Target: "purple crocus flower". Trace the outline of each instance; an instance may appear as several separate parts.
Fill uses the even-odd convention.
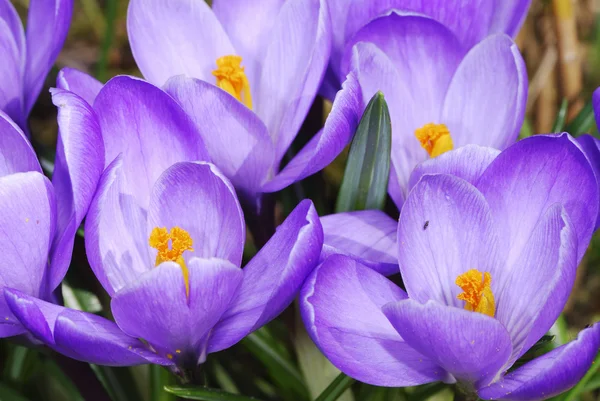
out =
[[[318,267],[303,287],[301,295],[302,316],[311,336],[328,358],[345,373],[367,383],[384,386],[411,386],[435,381],[456,382],[485,399],[526,401],[548,398],[574,385],[591,365],[600,345],[600,323],[582,331],[577,340],[564,345],[513,370],[511,366],[547,332],[563,309],[573,285],[577,266],[591,238],[598,209],[598,187],[592,170],[583,152],[567,134],[557,136],[537,136],[520,141],[499,154],[492,149],[470,146],[450,152],[427,162],[415,174],[418,178],[402,209],[397,229],[397,256],[406,292],[372,269],[345,255],[333,255]],[[358,230],[360,226],[346,225],[346,231]]]
[[[10,0],[0,0],[0,53],[3,57],[0,66],[0,75],[3,79],[0,83],[0,109],[6,113],[19,124],[22,129],[26,130],[27,118],[42,88],[45,78],[54,62],[63,44],[67,34],[71,18],[73,6],[73,0],[31,0],[29,10],[26,35],[20,19]]]
[[[197,124],[212,160],[236,187],[250,219],[253,214],[261,214],[261,193],[277,191],[321,169],[331,162],[350,140],[356,126],[357,117],[347,112],[356,100],[356,80],[349,82],[339,96],[339,104],[323,130],[279,172],[279,165],[299,130],[316,95],[328,62],[331,38],[328,10],[324,0],[276,0],[267,2],[256,0],[214,0],[212,11],[203,1],[149,1],[135,0],[130,2],[128,17],[128,31],[134,56],[145,78],[157,85],[164,85],[164,89],[180,102]]]
[[[332,33],[333,37],[330,63],[323,86],[322,93],[332,100],[346,73],[342,67],[342,59],[348,43],[354,42],[353,37],[359,30],[375,18],[395,11],[399,13],[421,14],[441,23],[453,32],[460,44],[467,48],[471,48],[488,36],[497,33],[503,33],[515,37],[526,16],[531,0],[485,0],[465,1],[427,0],[328,0],[332,22]]]
[[[516,140],[524,118],[527,90],[527,76],[524,62],[516,46],[510,38],[503,34],[491,35],[469,50],[450,29],[433,19],[421,16],[392,14],[374,20],[359,31],[349,45],[344,62],[356,77],[360,87],[360,99],[354,103],[361,106],[354,112],[360,115],[369,99],[378,91],[383,91],[389,107],[392,125],[392,148],[389,192],[399,209],[407,195],[409,175],[417,164],[451,149],[471,144],[487,146],[502,150]]]
[[[53,96],[60,109],[78,111],[84,124],[73,127],[72,136],[89,130],[96,133],[97,141],[86,146],[104,149],[104,170],[86,218],[85,232],[86,250],[93,271],[112,299],[111,308],[116,324],[101,317],[56,306],[17,291],[5,290],[5,295],[13,312],[34,337],[55,349],[77,359],[107,365],[131,365],[149,362],[189,369],[204,361],[207,354],[229,347],[279,314],[294,298],[305,278],[317,263],[322,243],[322,229],[311,201],[301,202],[256,256],[241,270],[240,266],[245,238],[244,219],[232,185],[214,165],[200,160],[207,156],[194,124],[169,95],[145,81],[128,77],[118,77],[111,80],[96,94],[95,83],[74,70],[64,70],[59,78],[61,89],[54,90]],[[87,101],[67,90],[68,83],[78,84],[78,93],[86,93]]]

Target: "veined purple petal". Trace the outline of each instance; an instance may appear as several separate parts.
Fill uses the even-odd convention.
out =
[[[286,165],[287,166],[261,189],[265,192],[274,192],[282,189],[293,183],[305,178],[319,171],[331,163],[349,143],[354,135],[364,108],[362,94],[355,75],[350,73],[343,85],[342,89],[337,95],[333,103],[332,109],[326,121],[323,129]]]
[[[494,12],[489,29],[490,33],[505,33],[513,37],[516,36],[526,17],[531,1],[532,0],[517,0],[511,1],[497,0],[493,2],[488,3],[494,3]]]
[[[575,139],[584,152],[594,172],[599,189],[600,191],[600,140],[590,135],[585,134]],[[599,214],[595,224],[594,231],[600,227],[600,209]]]
[[[484,399],[515,401],[532,401],[546,399],[565,391],[577,383],[591,366],[600,346],[600,324],[596,323],[591,327],[584,330],[580,333],[577,339],[531,361],[514,371],[509,373],[498,381],[486,387],[480,388],[478,392],[479,396]]]
[[[42,171],[36,155],[30,143],[21,129],[4,113],[0,110],[0,176],[3,176],[20,172],[24,172],[35,171],[41,173]]]
[[[27,50],[27,59],[24,84],[25,104],[25,112],[28,114],[37,98],[47,75],[62,47],[68,32],[73,9],[74,0],[31,0],[28,15],[26,36]]]
[[[181,364],[193,357],[194,365],[204,362],[206,355],[206,344],[211,330],[226,309],[239,286],[242,279],[242,270],[227,260],[193,258],[186,264],[189,271],[189,297],[187,296],[182,268],[175,262],[166,262],[146,273],[136,282],[118,292],[111,301],[111,308],[116,322],[124,332],[135,338],[142,338],[152,345],[160,354]]]
[[[434,158],[429,159],[416,166],[410,177],[408,190],[412,189],[423,176],[433,174],[447,174],[456,176],[463,179],[471,184],[475,184],[479,178],[491,163],[498,155],[500,151],[492,148],[475,145],[466,145],[459,148],[444,153]]]
[[[142,80],[126,76],[120,76],[110,80],[102,89],[95,100],[94,109],[98,116],[105,148],[105,165],[109,164],[121,153],[126,192],[134,197],[143,208],[148,206],[150,190],[162,172],[175,163],[181,161],[208,160],[208,155],[196,126],[174,99],[158,88]]]
[[[550,328],[564,308],[574,283],[577,266],[577,240],[576,233],[567,213],[561,204],[553,204],[537,224],[521,253],[512,266],[507,266],[492,279],[496,281],[498,291],[494,293],[498,307],[495,316],[509,331],[513,345],[512,357],[507,364],[507,368],[540,339]]]
[[[16,43],[19,50],[20,58],[22,67],[21,71],[24,72],[25,61],[24,57],[25,53],[25,34],[21,20],[21,19],[10,0],[0,0],[0,20],[7,24],[13,39]]]
[[[267,127],[276,147],[276,160],[281,160],[300,128],[316,95],[329,59],[331,40],[331,29],[328,9],[325,0],[288,0],[283,5],[270,34],[270,41],[264,44],[265,50],[260,76],[256,83],[253,100],[255,110]]]
[[[500,34],[489,37],[473,48],[462,61],[453,77],[445,97],[441,120],[450,130],[455,148],[472,143],[502,149],[515,142],[524,119],[528,87],[528,81],[525,63],[515,43],[507,35]]]
[[[598,128],[599,126],[600,128],[600,87],[593,92],[592,101],[595,119]]]
[[[37,172],[26,172],[0,177],[0,244],[2,244],[2,269],[0,273],[0,288],[13,288],[36,297],[49,295],[45,283],[45,279],[48,257],[55,226],[56,216],[54,191],[50,182],[41,174]],[[0,296],[0,316],[3,321],[13,322],[12,315],[4,301]]]
[[[217,68],[216,59],[228,55],[235,55],[236,52],[223,28],[210,8],[204,1],[189,0],[177,1],[153,0],[134,0],[129,3],[127,19],[127,27],[132,51],[136,61],[145,78],[158,86],[162,86],[170,77],[183,74],[209,82],[216,82],[211,72]]]
[[[286,0],[216,0],[212,2],[213,12],[221,23],[238,54],[242,56],[246,74],[251,84],[257,79],[269,39],[273,36],[272,30],[278,19],[282,7]]]
[[[19,46],[18,38],[14,37],[9,21],[0,18],[0,53],[3,57],[0,67],[0,75],[2,78],[2,85],[0,85],[0,111],[4,111],[16,122],[23,127],[26,119],[24,110],[23,87],[22,55]]]
[[[124,334],[115,323],[94,314],[73,310],[49,303],[15,290],[4,289],[4,297],[14,313],[33,336],[55,350],[75,359],[91,363],[113,366],[126,366],[151,363],[166,365],[173,364],[169,360],[161,357],[148,350],[144,344],[136,338]]]
[[[150,269],[155,265],[150,259],[147,228],[147,210],[137,203],[136,199],[126,192],[122,158],[118,156],[106,169],[100,179],[97,190],[88,212],[85,224],[85,247],[89,263],[96,276],[110,296],[128,284],[136,281],[138,276]]]
[[[303,286],[300,298],[300,308],[305,325],[312,339],[334,365],[352,377],[370,384],[395,387],[421,384],[434,381],[448,379],[441,368],[405,343],[382,312],[381,307],[388,303],[405,299],[407,294],[383,276],[350,258],[342,255],[336,255],[330,257],[314,271]]]
[[[57,77],[57,87],[74,93],[86,101],[89,105],[93,105],[96,97],[102,88],[103,84],[91,76],[83,72],[73,68],[66,67],[66,68],[61,69]]]
[[[184,252],[183,257],[187,261],[193,258],[215,258],[229,260],[233,265],[240,266],[245,240],[245,225],[242,210],[231,184],[214,165],[207,163],[182,162],[174,165],[163,173],[153,188],[148,217],[148,223],[145,237],[147,241],[154,227],[165,227],[169,230],[174,227],[180,227],[189,233],[193,242],[192,246],[194,250]],[[151,260],[155,260],[157,251],[146,246],[151,255]]]
[[[304,200],[291,213],[268,242],[243,269],[244,274],[242,284],[228,309],[213,330],[208,346],[208,352],[215,352],[229,347],[241,340],[244,336],[266,324],[278,315],[291,303],[298,293],[302,284],[318,262],[323,240],[322,228],[314,206],[309,200]]]
[[[598,188],[593,171],[586,157],[567,133],[558,136],[548,135],[537,135],[518,142],[504,151],[493,161],[477,183],[477,188],[483,193],[489,204],[499,230],[500,248],[506,250],[508,259],[508,266],[512,266],[515,259],[521,252],[537,223],[551,205],[558,202],[564,206],[576,230],[578,239],[578,261],[582,257],[588,245],[598,214]]]
[[[53,102],[58,108],[58,120],[59,130],[54,171],[52,179],[57,199],[57,225],[52,252],[50,256],[50,268],[48,277],[50,290],[56,288],[62,280],[70,264],[74,240],[76,232],[87,212],[95,192],[104,167],[104,147],[99,124],[96,115],[87,102],[73,93],[60,89],[51,89]]]
[[[275,167],[275,148],[264,123],[250,110],[231,95],[212,84],[197,79],[178,76],[170,79],[165,85],[164,90],[176,99],[194,121],[203,139],[212,160],[226,176],[230,178],[235,186],[251,194],[259,192],[261,186]]]
[[[498,372],[510,356],[511,348],[510,336],[502,324],[497,320],[483,314],[469,311],[431,301],[423,305],[411,298],[383,306],[383,311],[406,343],[439,365],[455,378],[471,382],[489,382]]]
[[[321,255],[322,260],[333,254],[343,254],[352,258],[384,275],[399,273],[396,238],[398,223],[383,212],[374,210],[359,211],[334,214],[320,218],[324,233],[324,246]]]
[[[460,178],[448,175],[432,175],[423,177],[410,193],[401,211],[398,228],[398,259],[401,272],[409,297],[421,303],[434,300],[443,304],[460,308],[464,308],[464,302],[456,298],[463,290],[454,282],[458,276],[472,269],[490,273],[495,278],[504,261],[497,247],[498,242],[489,207],[483,195],[473,186]],[[498,287],[496,281],[492,280],[492,290],[496,291]]]

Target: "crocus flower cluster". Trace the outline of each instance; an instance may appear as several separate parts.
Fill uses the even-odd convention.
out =
[[[574,385],[588,369],[600,346],[600,325],[596,324],[582,332],[578,339],[512,370],[511,366],[548,331],[564,307],[574,281],[577,265],[587,248],[598,213],[598,188],[592,168],[584,153],[567,134],[557,136],[538,136],[521,141],[501,153],[474,145],[450,152],[423,164],[414,174],[417,181],[403,206],[397,228],[397,256],[406,292],[372,269],[347,256],[333,255],[317,268],[302,290],[301,304],[304,321],[313,339],[332,362],[346,373],[368,383],[384,386],[408,386],[437,381],[456,382],[485,399],[526,400],[546,399]],[[347,231],[361,228],[347,225]]]
[[[2,59],[0,66],[0,109],[6,113],[25,130],[28,116],[42,88],[45,78],[57,57],[67,35],[73,8],[73,0],[30,0],[27,24],[27,32],[25,33],[20,19],[10,0],[0,0],[0,52]]]
[[[76,359],[111,365],[129,365],[150,362],[176,366],[180,374],[203,362],[207,354],[227,348],[275,317],[292,301],[300,286],[318,261],[323,235],[317,215],[310,201],[300,203],[265,246],[244,268],[240,269],[245,233],[243,214],[232,185],[214,165],[201,160],[206,158],[206,151],[194,124],[170,96],[145,81],[124,76],[112,79],[88,102],[68,90],[69,77],[80,76],[68,69],[59,76],[62,88],[53,90],[54,101],[63,114],[77,115],[77,125],[60,119],[61,132],[71,136],[84,132],[89,133],[89,142],[67,154],[67,159],[82,158],[84,149],[97,149],[103,168],[85,223],[86,251],[94,273],[112,299],[111,308],[116,324],[100,317],[50,304],[35,294],[25,293],[22,288],[5,289],[6,297],[12,311],[37,340]],[[82,164],[77,174],[91,178],[89,167]]]

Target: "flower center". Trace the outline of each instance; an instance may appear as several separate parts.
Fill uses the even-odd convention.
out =
[[[167,261],[173,261],[180,265],[182,270],[186,289],[186,296],[189,296],[189,272],[182,255],[186,251],[193,251],[192,247],[193,243],[191,236],[187,231],[178,227],[174,227],[169,231],[164,227],[155,227],[152,231],[149,238],[149,245],[153,248],[157,249],[158,253],[156,257],[155,266]]]
[[[252,109],[252,100],[249,82],[247,77],[244,71],[244,67],[241,66],[242,58],[239,56],[230,55],[221,57],[216,60],[217,68],[211,72],[216,78],[216,85],[230,94],[249,108]]]
[[[457,296],[458,299],[465,301],[465,310],[482,313],[489,316],[494,317],[496,308],[494,296],[491,287],[491,275],[487,272],[482,273],[476,269],[472,269],[458,276],[455,282],[464,292]]]
[[[448,151],[453,149],[453,142],[449,130],[445,124],[439,124],[429,123],[415,130],[415,135],[421,144],[421,145],[428,153],[432,158],[440,155]]]

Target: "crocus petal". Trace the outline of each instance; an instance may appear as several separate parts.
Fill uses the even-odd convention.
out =
[[[592,169],[584,154],[567,133],[558,136],[548,135],[537,135],[518,142],[500,154],[492,163],[479,180],[477,186],[487,199],[497,224],[500,230],[501,248],[507,251],[508,265],[512,266],[515,258],[520,254],[536,224],[549,206],[555,203],[563,204],[577,231],[579,261],[588,246],[597,217],[599,201],[597,183]]]
[[[34,150],[22,131],[15,122],[12,121],[7,115],[0,111],[0,177],[3,176],[20,172],[27,172],[31,171],[42,172],[41,168]]]
[[[585,134],[577,138],[577,142],[584,152],[594,172],[598,185],[600,190],[600,140],[590,135]],[[595,224],[594,231],[600,227],[600,209],[599,214]]]
[[[133,196],[126,193],[122,159],[118,157],[106,169],[100,179],[95,197],[90,205],[85,224],[85,247],[89,263],[96,276],[110,296],[129,283],[134,282],[140,274],[152,268],[154,264],[150,261],[147,228],[147,210],[141,207]]]
[[[182,269],[177,263],[167,262],[142,275],[138,281],[117,293],[112,300],[111,307],[116,322],[123,331],[133,337],[145,339],[163,355],[176,360],[187,359],[191,353],[197,359],[197,363],[204,363],[207,336],[228,306],[242,279],[242,270],[228,261],[219,259],[205,259],[193,258],[187,265],[189,272],[189,296],[186,296],[186,288]]]
[[[273,143],[265,125],[256,115],[244,105],[226,92],[209,83],[192,78],[178,76],[170,79],[165,85],[164,90],[176,99],[187,113],[191,116],[201,133],[211,159],[226,176],[230,178],[235,186],[253,195],[259,191],[262,184],[266,179],[275,162],[275,151]]]
[[[600,87],[593,92],[592,101],[595,119],[598,128],[599,126],[600,128]]]
[[[57,87],[72,92],[80,97],[90,105],[94,104],[95,99],[102,88],[103,84],[91,76],[83,72],[73,68],[66,67],[66,68],[61,69],[57,77]]]
[[[471,143],[502,149],[511,144],[516,140],[524,119],[528,87],[528,82],[525,64],[515,43],[507,35],[497,34],[486,39],[472,49],[465,57],[455,73],[445,98],[441,122],[447,125],[452,135],[454,146],[459,147]]]
[[[245,226],[242,210],[231,184],[214,165],[207,163],[182,162],[174,165],[163,173],[153,189],[148,217],[147,238],[155,227],[165,227],[169,229],[179,226],[191,235],[193,251],[186,251],[183,255],[186,261],[192,258],[216,258],[229,260],[234,265],[240,266],[245,240]],[[152,249],[152,261],[156,258],[156,250]]]
[[[270,42],[263,44],[266,46],[260,75],[254,97],[255,111],[265,123],[276,146],[277,160],[281,160],[300,128],[316,95],[327,65],[330,51],[331,36],[328,10],[325,0],[289,0],[283,5],[269,36]]]
[[[531,1],[532,0],[522,0],[508,1],[498,0],[494,2],[488,2],[494,4],[494,14],[491,21],[490,32],[502,32],[514,37],[518,32],[526,17]]]
[[[115,323],[96,315],[69,309],[43,301],[14,290],[5,289],[4,297],[15,314],[34,337],[59,352],[69,357],[90,363],[113,366],[126,366],[151,363],[166,365],[172,364],[168,360],[157,355],[147,349],[144,344],[137,339],[124,334]]]
[[[127,21],[128,33],[133,54],[137,64],[146,79],[161,87],[170,77],[183,74],[209,82],[216,82],[211,72],[216,69],[216,61],[219,57],[236,54],[223,28],[208,5],[203,1],[190,0],[178,1],[150,0],[134,0],[129,3]]]
[[[457,177],[446,175],[432,175],[423,177],[410,193],[401,211],[398,228],[398,258],[401,272],[409,297],[423,303],[432,299],[444,304],[460,308],[464,307],[464,302],[456,298],[463,290],[455,283],[456,278],[470,269],[477,269],[482,272],[489,272],[493,278],[503,262],[497,250],[497,241],[489,207],[481,193],[469,183]],[[496,289],[495,283],[492,279],[492,290]]]
[[[410,176],[409,185],[409,191],[424,175],[437,174],[448,174],[456,176],[463,179],[474,185],[483,173],[491,163],[498,155],[500,151],[495,149],[476,145],[467,145],[457,149],[447,152],[434,158],[429,159],[417,165]]]
[[[481,313],[472,312],[430,301],[423,305],[411,298],[383,306],[383,311],[394,327],[406,342],[416,350],[437,363],[455,378],[473,382],[485,382],[494,377],[510,356],[511,346],[509,334],[499,321]]]
[[[398,287],[381,275],[350,258],[342,255],[336,255],[329,258],[315,270],[303,286],[300,298],[300,309],[306,327],[312,339],[334,365],[350,376],[364,382],[375,385],[395,387],[415,385],[438,380],[445,380],[442,369],[406,344],[392,326],[381,310],[382,306],[390,302],[406,299],[406,294]]]
[[[17,45],[17,47],[21,56],[21,64],[24,69],[24,58],[23,58],[25,51],[25,34],[21,20],[21,19],[10,0],[0,0],[0,20],[4,21],[7,25],[13,38]]]
[[[104,167],[104,148],[98,119],[88,103],[80,97],[71,92],[59,89],[52,89],[52,95],[53,103],[57,106],[59,131],[58,137],[54,172],[52,178],[52,182],[56,191],[57,201],[57,229],[50,258],[51,262],[48,279],[51,290],[57,287],[62,280],[69,266],[76,232],[87,212],[95,192]]]
[[[509,373],[501,379],[487,387],[480,388],[478,392],[479,396],[484,399],[515,401],[532,401],[546,399],[565,391],[576,384],[591,366],[600,346],[600,324],[596,324],[581,332],[576,340],[557,348],[546,354],[531,361],[514,371]]]
[[[123,170],[127,192],[135,197],[141,206],[147,207],[151,188],[162,172],[175,163],[181,161],[208,160],[208,155],[195,125],[173,98],[158,88],[142,80],[133,77],[121,76],[112,79],[105,85],[96,98],[94,105],[100,124],[105,147],[105,165],[111,163],[119,154],[123,153]]]
[[[4,267],[0,273],[0,287],[14,288],[33,296],[47,296],[47,291],[44,279],[56,219],[54,191],[50,182],[41,174],[37,172],[28,172],[9,175],[0,178],[0,241],[3,245],[2,256]],[[12,316],[5,303],[0,298],[0,314],[3,318]]]
[[[312,202],[304,200],[291,213],[268,242],[244,268],[243,281],[235,299],[214,329],[208,347],[208,352],[215,352],[229,347],[241,340],[246,335],[272,320],[288,306],[296,296],[303,282],[317,264],[323,241],[323,232],[318,216]]]
[[[28,15],[26,38],[27,46],[27,59],[25,75],[25,112],[28,114],[36,100],[46,77],[58,55],[66,38],[70,23],[74,0],[31,0]]]
[[[280,190],[321,170],[332,162],[350,142],[355,132],[364,108],[361,91],[355,75],[351,72],[344,83],[342,89],[337,95],[323,129],[286,165],[284,169],[261,189],[265,192],[274,192]]]
[[[577,239],[575,230],[564,208],[559,204],[553,204],[536,225],[522,252],[512,266],[507,266],[492,280],[496,280],[499,290],[495,294],[498,306],[496,317],[509,331],[513,345],[512,359],[507,364],[507,368],[547,332],[558,317],[567,301],[574,283],[577,266]]]
[[[324,234],[324,246],[321,256],[322,260],[332,254],[343,254],[351,257],[365,265],[385,275],[399,273],[397,254],[396,234],[398,223],[383,212],[375,210],[365,210],[352,212],[332,214],[321,218]]]
[[[20,50],[17,42],[11,31],[11,28],[5,20],[0,19],[0,54],[2,54],[3,59],[0,65],[0,75],[2,78],[2,84],[0,87],[0,109],[6,113],[21,126],[23,127],[25,123],[24,108],[22,95],[23,91],[22,84],[22,79],[23,73],[21,68],[22,64]]]
[[[280,11],[286,0],[214,0],[211,5],[214,13],[222,25],[237,52],[242,56],[246,74],[252,84],[254,80],[262,62],[266,46],[273,34],[272,30],[277,21]]]

